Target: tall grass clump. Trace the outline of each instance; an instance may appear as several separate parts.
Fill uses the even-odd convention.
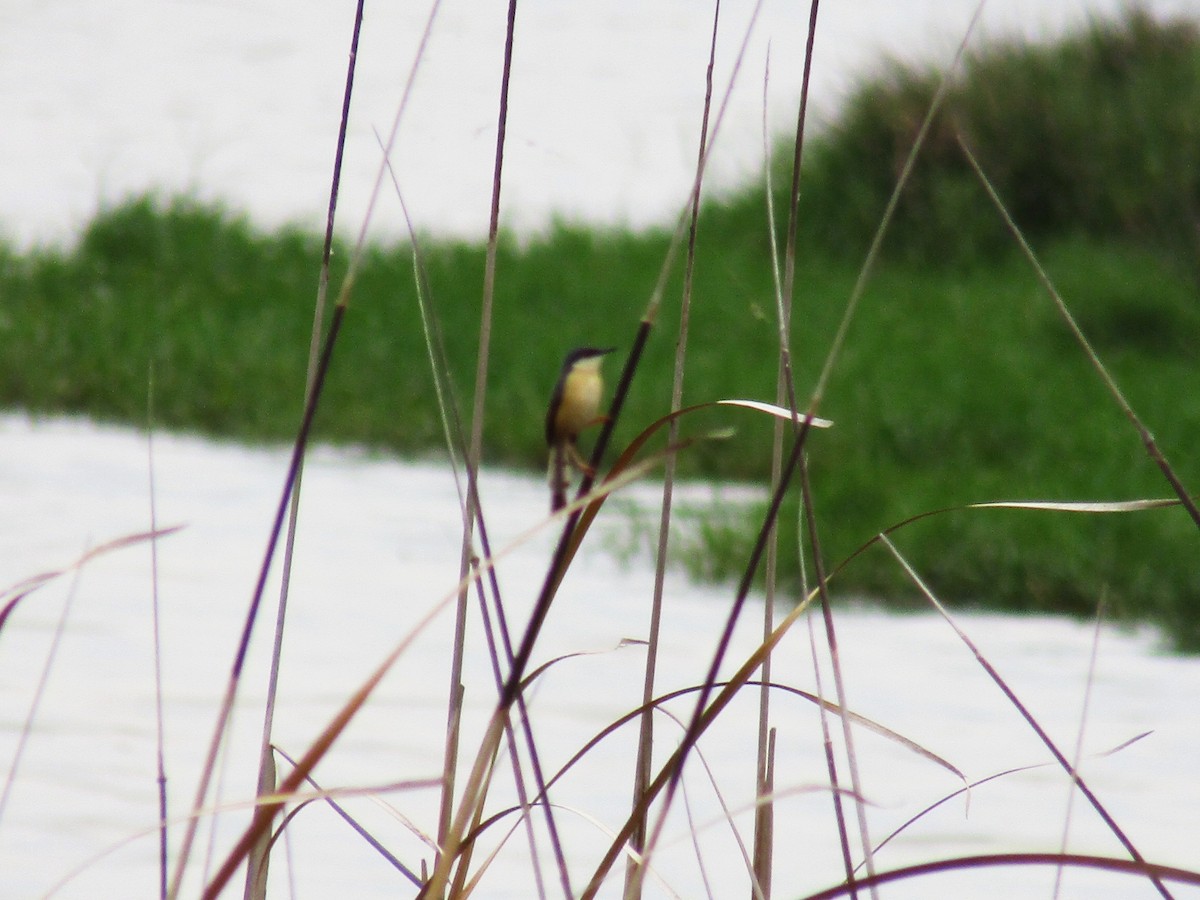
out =
[[[927,265],[976,264],[1011,249],[1010,241],[958,146],[959,136],[969,144],[1029,239],[1036,243],[1074,233],[1132,242],[1162,254],[1200,278],[1200,68],[1200,28],[1191,20],[1161,21],[1134,7],[1120,21],[1097,20],[1083,30],[1046,44],[1001,38],[967,54],[933,123],[924,149],[904,190],[885,249],[890,256]],[[864,249],[943,74],[929,67],[894,62],[860,85],[810,151],[806,177],[804,247],[857,257]]]
[[[926,512],[994,499],[1112,500],[1169,495],[1161,475],[1070,341],[1069,334],[1020,262],[1012,259],[974,274],[936,276],[906,265],[879,272],[829,390],[824,412],[837,422],[813,459],[815,506],[831,519],[824,538],[832,560],[844,559],[879,531]],[[1116,618],[1159,622],[1180,648],[1200,648],[1200,587],[1193,574],[1198,535],[1182,509],[1082,521],[1002,512],[957,512],[926,518],[896,537],[941,595],[963,605],[1087,615],[1106,591]],[[1200,423],[1200,409],[1192,400],[1200,334],[1191,282],[1148,251],[1076,241],[1054,247],[1046,261],[1076,305],[1078,317],[1188,483],[1200,474],[1188,449]],[[901,607],[915,595],[884,555],[872,550],[835,577],[832,589],[841,594],[864,594]],[[751,534],[717,518],[694,559],[708,577],[731,577]],[[785,541],[796,541],[794,508],[780,517]],[[781,578],[800,578],[794,557],[781,567]],[[807,338],[819,344],[819,321],[812,321]]]
[[[138,422],[144,413],[148,372],[155,367],[158,422],[166,427],[241,434],[251,439],[284,438],[293,428],[301,408],[298,400],[283,410],[268,400],[280,383],[303,378],[307,323],[320,248],[320,239],[294,229],[269,236],[257,232],[246,220],[181,198],[165,204],[144,196],[98,214],[70,251],[50,247],[0,264],[9,336],[4,374],[0,379],[0,403],[32,410],[86,413],[100,419]]]
[[[968,54],[949,82],[883,245],[885,260],[830,389],[826,411],[839,422],[828,459],[815,458],[817,505],[838,524],[826,533],[830,550],[847,555],[878,531],[925,511],[965,504],[987,497],[1118,498],[1153,495],[1164,487],[1159,473],[1102,389],[1023,259],[962,149],[973,152],[1026,238],[1038,248],[1088,337],[1112,366],[1190,483],[1198,477],[1188,447],[1200,421],[1191,400],[1200,338],[1200,311],[1196,304],[1200,216],[1200,30],[1190,21],[1161,22],[1134,10],[1117,22],[1097,22],[1052,44],[997,41]],[[1106,590],[1119,617],[1148,618],[1167,626],[1178,647],[1200,649],[1200,583],[1194,577],[1196,534],[1186,514],[1177,509],[1098,523],[1013,521],[1002,514],[949,514],[912,525],[910,550],[939,592],[960,602],[1020,610],[1089,611]],[[944,74],[928,68],[894,64],[859,88],[809,153],[802,197],[801,254],[836,260],[863,253]],[[868,554],[839,577],[842,589],[902,601],[909,592],[886,557]],[[797,339],[815,353],[828,341],[829,325],[816,302]],[[750,193],[711,210],[712,221],[747,222],[755,204]],[[727,572],[721,560],[739,554],[724,548],[698,556],[700,570]]]

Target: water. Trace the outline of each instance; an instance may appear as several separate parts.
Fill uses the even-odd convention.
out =
[[[288,0],[111,0],[101,6],[79,0],[0,0],[0,103],[0,228],[20,244],[69,240],[100,204],[153,188],[221,200],[268,226],[291,221],[322,231],[350,38],[352,5]],[[708,7],[689,0],[623,0],[586,4],[539,0],[520,5],[505,163],[504,223],[522,233],[543,228],[556,217],[638,225],[670,220],[685,201],[693,175],[712,17]],[[490,206],[497,104],[506,4],[444,0],[407,109],[392,160],[417,228],[475,236],[485,234]],[[949,62],[976,7],[974,0],[828,2],[822,3],[813,70],[814,127],[835,108],[849,87],[884,56]],[[793,129],[809,4],[765,0],[750,40],[710,163],[709,185],[726,188],[761,169],[764,72],[770,47],[769,118],[772,133]],[[341,220],[346,234],[357,233],[379,165],[377,133],[388,134],[429,12],[426,3],[368,3],[342,185]],[[1015,34],[1038,37],[1123,8],[1123,0],[1009,0],[986,5],[976,33],[981,38]],[[724,0],[715,81],[718,99],[723,96],[754,6],[751,0]],[[403,217],[389,187],[375,218],[376,235],[403,235]],[[1196,13],[1193,0],[1154,0],[1143,5],[1161,13]]]

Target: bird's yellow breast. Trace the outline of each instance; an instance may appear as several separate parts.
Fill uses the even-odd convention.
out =
[[[580,360],[567,375],[563,387],[562,400],[558,410],[555,423],[557,432],[572,439],[597,420],[603,391],[603,382],[600,373],[600,358]]]

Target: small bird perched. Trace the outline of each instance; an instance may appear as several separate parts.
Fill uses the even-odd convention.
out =
[[[600,371],[601,358],[616,349],[584,347],[575,349],[567,354],[551,398],[546,420],[546,438],[550,451],[550,480],[552,496],[551,511],[557,511],[565,506],[568,484],[566,466],[568,461],[576,468],[589,475],[594,474],[577,449],[576,442],[582,430],[605,420],[599,412],[603,391],[603,381]]]

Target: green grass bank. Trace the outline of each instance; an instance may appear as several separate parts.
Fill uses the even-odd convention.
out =
[[[1187,486],[1200,484],[1194,448],[1200,429],[1200,311],[1195,223],[1200,220],[1200,41],[1191,25],[1154,23],[1136,14],[1049,47],[998,45],[976,53],[950,91],[848,336],[819,412],[838,423],[809,442],[817,516],[830,569],[880,530],[923,512],[991,500],[1113,500],[1169,496],[1170,491],[965,168],[957,134],[973,145],[1085,332]],[[0,247],[0,405],[40,412],[76,412],[137,425],[145,422],[150,370],[158,426],[269,441],[289,441],[299,421],[320,252],[319,236],[296,229],[264,234],[233,213],[182,199],[138,198],[99,214],[73,247],[20,252]],[[1111,616],[1161,624],[1180,648],[1200,651],[1200,535],[1181,509],[1093,516],[1001,510],[935,514],[898,532],[893,539],[937,593],[960,604],[1090,614],[1103,596]],[[562,226],[525,244],[505,239],[499,248],[485,439],[488,462],[543,469],[542,415],[564,351],[577,344],[628,346],[668,249],[665,232],[630,233]],[[850,100],[844,117],[805,149],[793,348],[800,397],[812,390],[894,180],[898,155],[910,145],[935,85],[930,73],[892,68]],[[442,435],[415,293],[410,248],[372,246],[366,253],[317,422],[317,437],[411,454],[439,449]],[[777,343],[763,185],[706,204],[698,236],[684,403],[732,397],[774,399]],[[420,248],[460,410],[470,409],[485,255],[482,245],[423,239]],[[766,482],[772,427],[748,412],[729,410],[684,421],[686,433],[733,424],[735,437],[690,448],[680,459],[682,475]],[[677,271],[615,439],[618,448],[668,409],[681,285]],[[757,515],[731,516],[727,510],[701,511],[701,542],[689,553],[694,571],[707,577],[735,577],[744,562]],[[873,548],[836,576],[836,591],[910,603],[916,592],[889,554]],[[794,502],[782,518],[784,547],[796,547]],[[796,578],[796,553],[784,552],[785,578]],[[352,250],[339,244],[333,257],[341,266]]]

